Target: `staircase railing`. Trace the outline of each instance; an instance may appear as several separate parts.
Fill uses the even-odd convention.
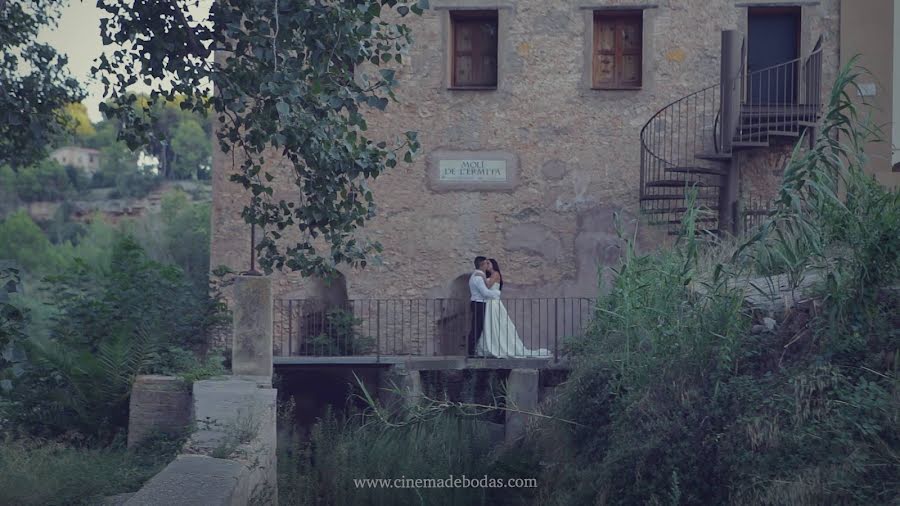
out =
[[[703,216],[704,229],[716,229],[720,219],[726,228],[730,230],[734,211],[726,209],[737,205],[736,182],[728,178],[728,167],[721,162],[730,161],[733,147],[767,146],[771,136],[798,137],[803,129],[815,125],[821,105],[822,57],[822,40],[821,36],[809,56],[748,73],[745,60],[745,47],[741,44],[739,54],[733,32],[727,37],[723,31],[723,60],[728,57],[729,65],[723,65],[719,82],[675,100],[656,112],[641,129],[640,206],[652,223],[677,227],[686,208],[686,188],[697,187],[697,205],[720,211],[719,217]],[[719,201],[720,193],[728,202]],[[731,44],[726,48],[725,39]]]
[[[698,186],[698,200],[711,204],[717,200],[717,187],[710,185],[720,169],[708,160],[697,158],[698,153],[716,153],[715,139],[720,135],[717,119],[720,100],[720,84],[714,84],[672,102],[654,114],[641,130],[641,160],[640,193],[642,210],[652,215],[654,221],[663,222],[674,221],[685,206],[684,197],[684,187]]]
[[[811,53],[806,58],[797,58],[781,64],[750,72],[742,71],[739,77],[742,102],[741,118],[734,136],[734,141],[750,146],[757,144],[761,146],[768,145],[772,137],[799,137],[802,130],[816,123],[821,104],[822,56],[822,38],[820,37]]]

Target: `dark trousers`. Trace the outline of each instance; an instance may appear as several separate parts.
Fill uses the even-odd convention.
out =
[[[470,311],[472,318],[469,335],[468,334],[467,351],[469,356],[473,356],[475,353],[475,349],[477,340],[481,335],[484,327],[486,303],[482,302],[470,301]]]

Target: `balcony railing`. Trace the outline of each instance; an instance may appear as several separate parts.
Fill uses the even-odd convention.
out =
[[[821,88],[822,84],[822,58],[823,54],[822,37],[819,37],[811,53],[804,58],[799,58],[759,70],[747,72],[742,71],[737,78],[743,100],[740,122],[734,132],[735,142],[768,144],[772,137],[798,137],[806,127],[815,126],[822,106]]]
[[[433,299],[375,299],[353,300],[336,303],[318,299],[278,299],[274,306],[274,357],[297,356],[335,357],[356,356],[459,356],[467,355],[467,338],[472,320],[469,300],[437,298]],[[502,301],[508,316],[493,322],[497,338],[493,344],[523,358],[548,358],[559,359],[564,338],[580,335],[588,329],[595,303],[592,298],[510,298]],[[487,320],[495,312],[488,311]]]

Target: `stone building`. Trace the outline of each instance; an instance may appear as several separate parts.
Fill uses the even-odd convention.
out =
[[[433,0],[424,15],[407,19],[415,37],[409,55],[397,69],[399,103],[369,115],[369,130],[388,140],[408,130],[417,131],[424,151],[414,163],[393,168],[371,185],[380,212],[363,233],[384,245],[382,258],[362,270],[343,270],[344,279],[333,285],[277,273],[275,298],[298,299],[317,297],[363,301],[378,299],[421,300],[468,297],[465,281],[477,253],[496,258],[504,269],[504,298],[594,297],[599,291],[598,272],[608,271],[622,252],[615,228],[616,214],[646,249],[665,242],[684,202],[684,183],[701,185],[701,202],[713,208],[724,198],[715,179],[731,169],[739,174],[725,207],[772,192],[797,135],[815,124],[806,105],[775,111],[791,115],[789,127],[777,130],[774,119],[761,111],[773,103],[809,104],[830,86],[839,64],[839,0],[756,1],[714,0],[665,0],[644,3],[632,0]],[[216,152],[213,171],[212,266],[223,264],[240,271],[249,265],[249,229],[239,215],[248,195],[228,178],[232,158]],[[723,92],[736,96],[730,119],[723,116]],[[730,62],[723,61],[724,30],[732,30]],[[752,80],[750,74],[781,63],[778,70]],[[758,116],[745,116],[743,106],[755,100]],[[446,314],[446,307],[427,317],[432,324]],[[737,133],[722,137],[723,123]],[[711,218],[711,229],[722,225],[720,216]],[[449,353],[456,345],[440,344],[436,347]],[[653,176],[653,170],[666,172],[668,179]]]
[[[49,156],[63,166],[71,166],[81,170],[90,177],[100,168],[101,154],[99,150],[77,146],[64,146],[53,150]]]
[[[868,70],[868,74],[862,76],[859,83],[861,96],[853,96],[858,105],[865,103],[869,106],[863,113],[871,113],[873,122],[881,127],[883,139],[890,142],[872,142],[866,148],[869,164],[868,170],[884,185],[896,187],[900,182],[900,129],[894,125],[900,118],[900,0],[866,0],[862,2],[842,0],[840,33],[841,63],[847,63],[853,56],[859,55],[859,65]]]

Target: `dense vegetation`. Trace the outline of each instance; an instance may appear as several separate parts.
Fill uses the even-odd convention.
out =
[[[83,105],[79,103],[69,104],[65,109],[65,117],[72,128],[56,135],[47,147],[77,146],[99,150],[99,168],[90,174],[74,166],[64,166],[49,158],[15,169],[10,165],[0,165],[0,217],[24,203],[40,201],[89,200],[97,198],[89,195],[89,191],[95,189],[112,189],[104,197],[111,198],[143,197],[166,180],[209,180],[211,167],[211,124],[208,115],[181,110],[179,99],[155,105],[153,112],[152,133],[145,144],[133,151],[119,138],[123,128],[117,119],[105,119],[95,124],[90,122]],[[136,108],[141,111],[147,101],[146,96],[140,96]],[[153,161],[141,160],[140,153],[154,157]]]
[[[54,243],[23,211],[13,213],[0,223],[0,256],[16,267],[3,269],[1,286],[16,286],[16,291],[0,301],[0,346],[4,357],[0,364],[0,430],[6,437],[0,444],[0,474],[10,481],[0,488],[0,504],[71,504],[75,499],[89,501],[94,494],[133,490],[174,455],[178,445],[170,439],[159,439],[151,449],[124,451],[130,388],[137,373],[179,374],[189,380],[226,371],[221,357],[209,348],[211,336],[227,316],[216,292],[209,287],[209,203],[194,203],[184,193],[174,192],[164,195],[161,212],[112,227],[97,216],[74,241]],[[28,484],[39,477],[43,490],[28,490]],[[82,469],[85,459],[96,464],[95,470]],[[102,475],[112,468],[119,469],[106,480]],[[25,479],[24,473],[36,473],[36,478]]]
[[[233,0],[211,3],[207,12],[197,13],[198,2],[123,2],[95,0],[104,14],[99,31],[107,51],[98,56],[93,71],[104,87],[103,115],[123,126],[118,135],[134,153],[143,146],[162,161],[162,177],[194,172],[203,155],[193,142],[202,135],[202,125],[186,122],[169,125],[170,103],[182,111],[204,116],[213,111],[219,126],[215,134],[221,149],[235,155],[232,180],[248,190],[244,220],[261,225],[260,263],[266,270],[286,268],[309,274],[333,274],[337,264],[365,265],[368,255],[379,250],[379,245],[355,232],[375,215],[374,199],[366,183],[401,161],[411,162],[419,147],[416,132],[405,132],[396,139],[369,139],[365,114],[370,108],[384,110],[395,97],[396,65],[403,64],[412,35],[402,18],[428,8],[428,0],[365,0],[321,3]],[[0,63],[0,88],[7,117],[0,127],[0,164],[19,170],[42,162],[56,137],[84,125],[65,110],[83,97],[83,90],[65,71],[66,59],[49,46],[36,41],[38,30],[54,25],[65,0],[8,0],[0,3],[0,49],[11,56]],[[278,242],[286,228],[295,229],[304,237],[295,243]],[[274,198],[274,188],[295,185],[296,198]],[[151,90],[145,97],[135,94],[134,85],[139,82]],[[273,170],[271,162],[276,152],[284,170]]]
[[[568,342],[571,375],[555,397],[519,444],[486,453],[473,422],[482,416],[462,403],[431,401],[392,413],[371,400],[368,412],[339,423],[330,417],[320,422],[305,450],[315,467],[282,467],[282,504],[522,504],[748,505],[895,504],[900,494],[900,325],[898,318],[900,261],[900,192],[883,188],[862,172],[864,142],[871,133],[860,121],[850,100],[856,76],[846,68],[837,79],[814,149],[795,152],[780,190],[777,213],[749,238],[724,241],[699,241],[692,225],[703,210],[690,210],[682,236],[673,249],[639,255],[629,240],[612,285],[596,306],[595,327],[585,336]],[[451,474],[538,477],[538,490],[357,490],[351,484],[358,477],[396,477],[404,472],[406,477],[434,478]],[[762,275],[781,274],[796,290],[787,310],[749,306],[745,296],[767,288],[750,282]],[[816,282],[802,290],[805,280]]]

